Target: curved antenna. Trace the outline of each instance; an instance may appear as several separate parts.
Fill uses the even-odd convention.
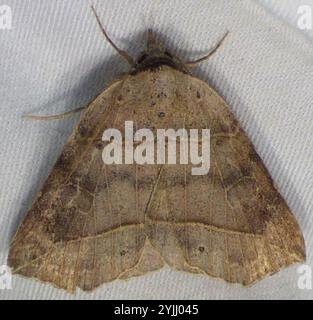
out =
[[[101,23],[100,19],[93,5],[91,8],[94,14],[100,28],[100,29],[105,37],[106,39],[117,52],[127,61],[130,66],[132,66],[136,63],[134,63],[134,59],[125,51],[122,50],[118,48],[110,38],[106,32],[104,28]]]
[[[59,120],[64,119],[71,116],[76,113],[88,108],[90,104],[89,105],[82,107],[66,112],[62,114],[54,115],[43,116],[37,115],[23,115],[22,118],[30,120],[38,120],[42,121],[51,120]]]
[[[219,42],[218,42],[216,46],[212,48],[208,54],[203,57],[200,58],[194,61],[189,61],[185,63],[186,65],[190,66],[194,66],[203,61],[209,58],[215,53],[217,52],[217,51],[221,46],[226,38],[229,34],[229,32],[228,30]]]

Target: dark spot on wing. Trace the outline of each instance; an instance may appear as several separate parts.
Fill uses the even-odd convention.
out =
[[[125,256],[127,252],[126,250],[122,250],[120,253],[121,256]]]
[[[81,136],[83,137],[87,136],[88,130],[84,125],[80,124],[78,127],[78,131]]]
[[[104,148],[104,142],[102,141],[97,141],[95,145],[96,149],[101,150]]]
[[[198,249],[202,254],[205,250],[206,249],[202,246],[201,245]]]

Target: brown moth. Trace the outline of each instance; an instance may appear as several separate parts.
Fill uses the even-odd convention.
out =
[[[270,176],[249,140],[220,96],[207,84],[190,74],[190,66],[206,59],[216,51],[221,42],[205,57],[193,62],[184,63],[156,43],[153,33],[149,31],[147,51],[135,62],[126,52],[122,51],[109,39],[96,16],[106,38],[112,45],[131,65],[130,72],[113,83],[87,107],[47,180],[15,236],[10,249],[8,263],[15,273],[49,282],[72,293],[78,287],[84,290],[91,290],[106,282],[142,275],[167,265],[177,270],[221,278],[229,282],[249,285],[293,263],[303,261],[305,257],[305,246],[301,232],[294,217],[283,199],[276,189]],[[191,164],[179,165],[118,164],[105,165],[102,159],[103,142],[102,135],[107,128],[117,128],[123,132],[125,121],[133,120],[136,129],[149,128],[154,131],[160,128],[211,128],[211,167],[208,175],[191,175]]]

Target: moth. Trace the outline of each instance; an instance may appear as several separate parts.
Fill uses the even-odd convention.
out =
[[[116,46],[104,30],[94,9],[96,19],[105,37],[114,48],[130,65],[130,72],[116,80],[90,104],[86,108],[53,169],[16,234],[10,248],[8,263],[14,273],[48,282],[73,293],[77,287],[87,291],[116,279],[126,279],[158,270],[167,265],[177,270],[220,278],[228,282],[249,285],[291,264],[303,261],[305,257],[305,245],[299,226],[283,198],[276,189],[270,176],[261,159],[222,98],[207,84],[191,74],[191,67],[212,56],[221,45],[226,36],[206,56],[195,61],[184,62],[157,43],[154,33],[149,29],[146,51],[136,60]],[[192,175],[191,164],[104,164],[101,153],[107,144],[102,138],[105,130],[112,128],[123,130],[126,121],[132,121],[136,129],[147,128],[154,132],[158,129],[210,129],[210,169],[207,175]]]

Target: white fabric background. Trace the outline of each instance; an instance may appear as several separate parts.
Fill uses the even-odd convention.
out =
[[[231,34],[219,52],[210,60],[201,64],[195,73],[202,79],[208,82],[224,97],[251,139],[297,219],[303,231],[307,248],[307,264],[313,267],[313,120],[313,33],[308,31],[307,36],[276,17],[281,16],[295,26],[298,4],[309,4],[313,7],[313,1],[275,0],[174,0],[170,1],[154,0],[93,0],[98,12],[108,31],[119,45],[135,55],[144,47],[145,31],[149,26],[154,28],[168,47],[183,58],[197,57],[215,44],[227,29]],[[41,187],[79,116],[61,121],[39,122],[22,120],[21,116],[28,113],[45,114],[56,114],[84,105],[105,88],[106,84],[126,69],[126,65],[103,39],[89,8],[89,1],[81,0],[5,0],[13,9],[13,29],[9,31],[0,30],[0,263],[5,265],[10,241],[18,225],[22,220],[33,198]],[[175,272],[168,269],[138,278],[106,284],[89,294],[78,291],[74,296],[33,280],[13,277],[13,290],[0,290],[0,299],[101,299],[279,299],[313,298],[313,291],[298,289],[297,266],[292,266],[248,288],[227,284],[221,280]]]

